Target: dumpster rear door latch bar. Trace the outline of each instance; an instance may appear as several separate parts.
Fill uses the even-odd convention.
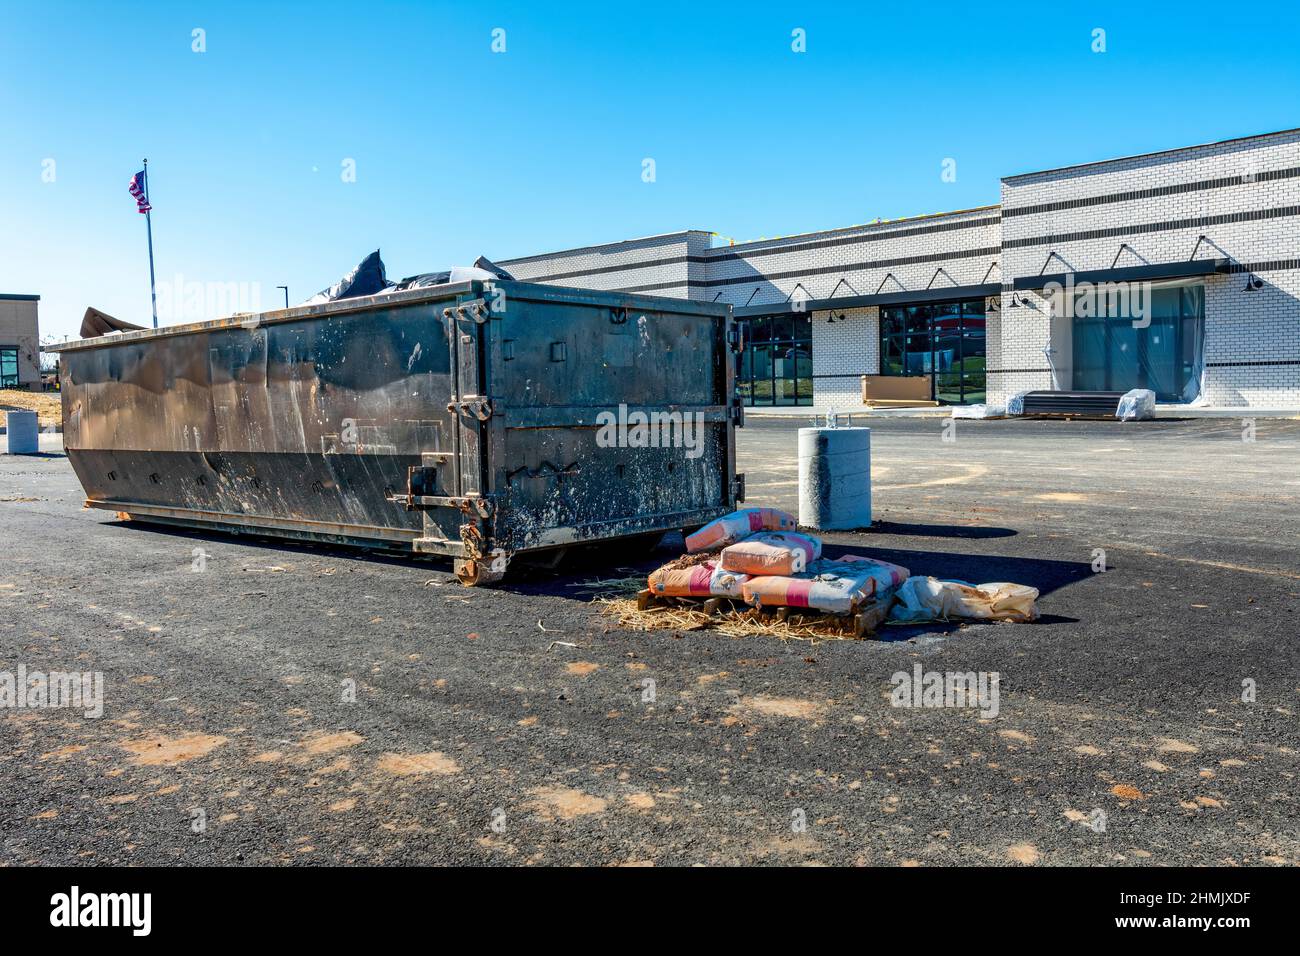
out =
[[[487,322],[490,317],[490,307],[486,301],[480,298],[476,298],[453,306],[444,308],[442,313],[445,319],[455,318],[461,320],[471,319],[475,322],[481,324]]]
[[[449,412],[472,416],[481,421],[486,421],[493,416],[493,410],[491,400],[485,396],[473,395],[466,395],[457,400],[448,402],[446,407]]]

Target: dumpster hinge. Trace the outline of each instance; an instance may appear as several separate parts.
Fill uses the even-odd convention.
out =
[[[744,427],[744,421],[745,417],[743,401],[737,396],[732,398],[729,410],[729,419],[735,423],[736,427]]]
[[[727,341],[730,351],[738,353],[743,351],[744,345],[743,327],[738,323],[732,325],[727,332]]]

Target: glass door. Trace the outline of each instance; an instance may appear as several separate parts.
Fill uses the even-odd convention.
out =
[[[0,388],[17,388],[19,384],[18,375],[18,352],[16,348],[0,348]]]

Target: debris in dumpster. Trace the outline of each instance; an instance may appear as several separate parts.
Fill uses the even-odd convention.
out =
[[[376,250],[368,256],[349,274],[329,288],[313,296],[302,304],[312,305],[378,294],[385,294],[476,280],[491,281],[499,279],[513,281],[514,277],[509,272],[481,255],[472,266],[454,266],[449,270],[419,274],[394,282],[388,280],[380,252]]]
[[[720,568],[715,556],[697,555],[686,555],[671,562],[651,573],[648,581],[650,589],[657,595],[689,597],[741,597],[741,585],[748,580],[748,575]]]
[[[743,587],[745,602],[757,606],[783,606],[813,609],[832,614],[849,614],[871,601],[887,608],[895,591],[910,575],[906,568],[886,562],[852,555],[836,560],[824,559],[814,562],[806,572],[790,576],[768,576],[751,578]]]
[[[372,295],[383,291],[389,284],[386,278],[385,268],[378,249],[367,256],[350,272],[335,284],[311,297],[303,304],[312,305]]]
[[[93,307],[88,307],[84,314],[79,334],[82,339],[92,338],[116,332],[135,331],[142,331],[145,327],[132,324],[116,318]]]
[[[756,575],[789,575],[802,572],[821,556],[821,543],[819,539],[796,532],[759,532],[726,547],[721,551],[720,566],[727,571]]]
[[[891,623],[918,623],[955,618],[1023,623],[1037,619],[1038,611],[1035,602],[1039,594],[1037,589],[1024,585],[1002,582],[973,585],[964,582],[920,576],[910,578],[899,587],[889,619]]]
[[[686,538],[686,549],[690,554],[724,547],[760,531],[793,531],[797,526],[797,520],[787,512],[771,508],[746,508],[723,516],[705,525]]]

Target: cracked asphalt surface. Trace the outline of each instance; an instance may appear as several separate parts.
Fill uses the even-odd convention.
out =
[[[828,549],[868,550],[923,574],[1039,586],[1039,624],[887,628],[879,641],[796,642],[614,627],[579,585],[611,569],[590,565],[513,581],[498,589],[461,589],[444,563],[152,528],[81,508],[81,491],[63,455],[0,458],[0,669],[102,671],[107,688],[102,719],[66,710],[0,709],[0,864],[720,864],[1031,865],[1296,864],[1300,859],[1296,777],[1300,671],[1296,614],[1300,595],[1300,422],[1260,420],[1250,443],[1239,420],[1069,423],[1038,421],[960,422],[947,442],[940,419],[873,419],[875,530],[827,537]],[[1001,713],[989,720],[972,710],[891,708],[890,675],[919,663],[928,671],[999,671]],[[738,438],[751,504],[796,507],[795,422],[751,419]],[[662,561],[681,546],[670,537],[657,554]]]

